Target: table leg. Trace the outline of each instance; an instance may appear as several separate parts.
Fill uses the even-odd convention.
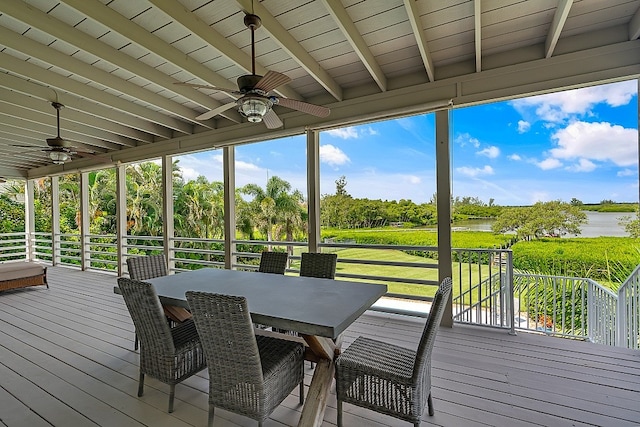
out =
[[[312,379],[305,401],[298,426],[301,427],[316,427],[322,424],[329,394],[331,385],[334,377],[334,357],[337,349],[335,343],[330,338],[306,335],[302,336],[318,359]]]

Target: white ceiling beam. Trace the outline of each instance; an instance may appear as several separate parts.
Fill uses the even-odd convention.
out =
[[[387,80],[382,70],[361,34],[340,2],[332,0],[321,0],[321,1],[345,36],[357,55],[376,83],[382,91],[387,91]]]
[[[88,99],[147,120],[185,134],[193,133],[192,125],[148,108],[79,82],[12,56],[0,51],[0,68],[37,81],[49,86],[72,93],[79,97]]]
[[[553,54],[561,33],[568,17],[571,8],[574,0],[560,0],[555,12],[554,17],[545,42],[545,57],[550,58]]]
[[[169,130],[162,126],[134,117],[130,115],[75,96],[69,93],[57,93],[54,89],[34,83],[6,73],[0,73],[0,86],[9,89],[17,94],[22,94],[45,101],[49,104],[54,101],[61,102],[69,111],[85,112],[87,117],[101,121],[94,122],[97,128],[120,134],[141,142],[150,143],[154,141],[154,135],[159,137],[170,138],[171,134]]]
[[[414,0],[404,0],[404,3],[413,32],[429,79],[431,81],[435,81],[435,72],[432,58],[428,46],[425,34],[420,21],[420,17],[417,8],[417,2]]]
[[[52,138],[56,136],[57,132],[56,120],[55,117],[48,117],[35,111],[0,102],[0,114],[4,114],[4,120],[3,124],[10,125],[20,128],[42,133],[43,137],[42,142],[46,147],[46,138]],[[61,116],[61,129],[60,134],[62,138],[74,142],[74,145],[90,149],[101,148],[112,150],[117,150],[123,147],[113,142],[109,142],[88,134],[87,129],[72,124],[64,120]],[[10,117],[17,119],[19,121],[13,121]]]
[[[176,93],[182,92],[190,94],[196,102],[207,108],[211,109],[221,105],[218,101],[192,88],[172,84],[176,80],[132,57],[123,53],[75,28],[62,22],[38,9],[19,0],[3,0],[0,4],[0,11],[22,22],[91,54],[101,58],[117,67],[124,69],[169,91]],[[211,128],[215,125],[204,122],[198,122],[195,118],[200,114],[164,96],[152,92],[138,85],[122,79],[67,55],[58,54],[59,58],[63,56],[65,65],[59,65],[60,60],[54,56],[52,48],[47,56],[49,60],[41,58],[36,54],[29,54],[52,64],[111,88],[116,88],[123,93],[130,95],[184,119]],[[23,50],[14,46],[9,46],[19,51]],[[7,35],[10,30],[3,29]],[[20,35],[24,40],[29,38]],[[4,35],[0,39],[4,41]],[[238,114],[238,123],[240,118]]]
[[[223,36],[201,20],[193,13],[186,9],[181,3],[174,0],[147,0],[160,9],[172,19],[179,23],[193,34],[200,38],[247,73],[251,73],[251,57]],[[172,52],[167,49],[162,49],[155,53],[195,76],[215,86],[222,87],[230,87],[230,82],[208,68],[200,64],[196,64],[181,52],[169,45],[176,52]],[[300,94],[285,85],[273,90],[284,97],[302,100]],[[264,75],[269,71],[263,66],[256,63],[256,74]],[[142,43],[146,37],[143,33],[143,37],[131,38],[138,43]],[[86,0],[70,0],[74,3],[84,4]],[[219,78],[214,81],[210,75],[214,75]],[[145,47],[151,50],[150,45]]]
[[[204,66],[192,60],[187,55],[148,31],[96,0],[65,0],[66,4],[98,22],[177,66],[215,86],[227,87],[230,83],[226,79]],[[214,109],[223,104],[193,88],[174,84],[177,80],[154,68],[143,63],[134,58],[85,35],[83,43],[79,44],[70,40],[64,40],[77,46],[137,75],[163,87],[167,90],[182,96],[207,109]],[[221,115],[237,123],[242,121],[240,114],[235,110],[228,110]]]
[[[343,93],[342,89],[338,84],[295,39],[268,11],[260,2],[254,2],[251,0],[236,0],[242,9],[247,10],[253,10],[255,14],[261,18],[263,29],[270,34],[271,38],[295,61],[320,84],[336,99],[339,101],[343,99]]]
[[[114,124],[102,119],[70,109],[66,108],[61,111],[61,121],[73,123],[73,126],[81,126],[86,129],[86,134],[92,136],[124,146],[132,147],[137,145],[136,141],[118,133],[114,133],[104,129],[105,126],[116,126]],[[50,103],[46,103],[34,98],[22,95],[0,87],[0,101],[15,106],[39,112],[51,117],[54,123],[56,119],[56,111]]]
[[[482,36],[481,13],[481,0],[474,0],[474,23],[475,45],[475,52],[476,72],[482,72]]]
[[[634,40],[639,38],[640,36],[640,6],[633,16],[628,25],[629,27],[629,40]]]

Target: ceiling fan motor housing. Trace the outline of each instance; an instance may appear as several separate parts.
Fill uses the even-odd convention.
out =
[[[262,76],[253,74],[243,75],[237,78],[237,84],[239,89],[241,93],[246,93],[252,90],[255,86],[262,78]]]

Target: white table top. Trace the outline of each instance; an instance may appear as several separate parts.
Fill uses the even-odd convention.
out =
[[[203,269],[146,280],[153,284],[158,295],[163,303],[188,307],[184,293],[189,290],[242,296],[246,297],[253,322],[289,330],[293,330],[303,334],[321,336],[335,339],[341,333],[387,291],[386,285],[282,275],[210,268]]]

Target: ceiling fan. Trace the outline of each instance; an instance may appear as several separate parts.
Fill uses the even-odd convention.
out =
[[[51,105],[56,109],[57,119],[57,136],[53,138],[47,138],[46,141],[49,147],[40,150],[46,152],[54,164],[63,164],[70,161],[72,156],[76,154],[84,155],[85,154],[91,155],[95,152],[80,149],[76,147],[71,146],[71,142],[60,137],[60,110],[65,106],[58,102],[52,102]],[[12,145],[16,147],[33,148],[33,146],[25,145]]]
[[[220,106],[197,117],[196,120],[207,120],[223,112],[236,106],[240,114],[249,121],[255,123],[263,121],[268,129],[275,129],[284,125],[272,108],[275,105],[279,105],[319,117],[327,117],[330,112],[329,108],[297,100],[268,94],[276,88],[291,81],[288,76],[274,71],[268,71],[265,76],[255,75],[255,30],[261,26],[261,19],[256,15],[248,12],[244,18],[244,23],[251,31],[251,57],[252,63],[251,74],[243,75],[237,79],[238,90],[219,87],[178,82],[176,83],[197,88],[213,89],[235,95],[241,95],[236,101]]]

